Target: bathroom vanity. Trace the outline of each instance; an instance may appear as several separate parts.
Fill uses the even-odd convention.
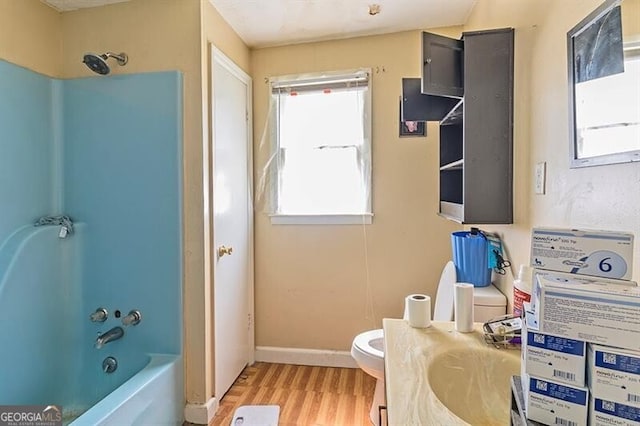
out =
[[[472,333],[460,333],[455,331],[454,322],[432,322],[431,327],[422,329],[410,327],[406,321],[395,319],[383,319],[384,339],[386,397],[387,405],[388,425],[423,425],[438,424],[457,425],[480,424],[509,424],[511,395],[510,378],[520,373],[520,351],[511,349],[497,349],[485,343],[481,323],[476,323]]]

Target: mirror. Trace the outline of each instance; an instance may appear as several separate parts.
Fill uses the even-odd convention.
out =
[[[636,161],[640,161],[640,0],[608,0],[567,33],[570,120],[571,168]]]

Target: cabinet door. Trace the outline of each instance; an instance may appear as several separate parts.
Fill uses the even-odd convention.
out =
[[[463,65],[463,41],[442,36],[430,33],[423,32],[423,54],[422,93],[433,95],[453,97],[461,98],[464,92]]]
[[[513,119],[513,56],[514,32],[511,28],[468,33],[464,33],[465,53],[464,145],[464,222],[469,223],[512,223],[513,219],[512,197]]]
[[[403,121],[441,121],[458,102],[458,99],[447,97],[426,95],[421,93],[421,80],[418,78],[402,78],[402,92],[401,115]]]

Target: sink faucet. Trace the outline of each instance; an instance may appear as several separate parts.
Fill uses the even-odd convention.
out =
[[[95,348],[98,349],[102,348],[106,344],[112,341],[118,340],[123,337],[124,331],[121,327],[117,326],[102,334],[97,337],[95,344]]]

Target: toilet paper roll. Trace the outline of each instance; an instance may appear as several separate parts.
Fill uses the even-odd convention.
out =
[[[422,294],[413,294],[405,297],[405,313],[404,317],[408,322],[411,327],[422,328],[430,327],[431,315],[431,301],[430,297]]]
[[[454,301],[455,323],[455,329],[460,332],[473,332],[474,304],[474,288],[473,284],[467,283],[454,283]]]

